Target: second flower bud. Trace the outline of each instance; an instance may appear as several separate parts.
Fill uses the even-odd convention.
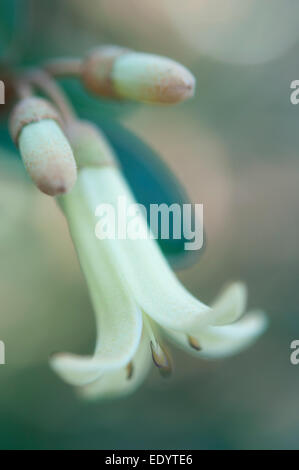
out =
[[[31,178],[39,189],[47,195],[54,196],[68,192],[73,186],[76,180],[77,174],[76,164],[71,147],[61,128],[59,113],[56,110],[47,100],[36,97],[29,97],[22,100],[18,103],[13,111],[10,122],[10,131],[13,139],[20,151],[25,166]]]

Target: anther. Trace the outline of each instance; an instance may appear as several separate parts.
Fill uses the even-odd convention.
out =
[[[195,350],[197,351],[201,351],[202,349],[198,341],[195,337],[191,336],[187,336],[188,342],[190,346],[191,347]]]
[[[172,367],[171,360],[168,354],[161,346],[157,341],[154,345],[154,343],[152,340],[150,343],[153,361],[159,370],[159,371],[163,377],[167,377],[171,374],[172,370]]]
[[[127,373],[127,380],[128,380],[132,379],[134,372],[134,366],[132,362],[131,362],[127,365],[126,369]]]

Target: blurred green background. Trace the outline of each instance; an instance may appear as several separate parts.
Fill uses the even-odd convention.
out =
[[[70,387],[61,382],[49,369],[48,356],[55,351],[91,352],[95,341],[94,317],[85,285],[64,220],[54,202],[33,188],[7,135],[7,108],[0,109],[0,339],[5,342],[7,366],[0,366],[0,449],[299,449],[299,368],[290,364],[290,342],[299,338],[299,254],[298,245],[299,223],[299,108],[290,103],[290,82],[299,78],[299,4],[289,0],[189,0],[184,3],[177,0],[84,0],[0,0],[0,50],[4,61],[11,55],[18,65],[35,64],[50,57],[65,55],[80,55],[96,44],[111,43],[170,56],[190,68],[198,80],[196,99],[176,107],[151,107],[143,105],[101,102],[88,97],[74,82],[64,83],[81,113],[121,123],[143,139],[161,155],[186,188],[193,202],[204,203],[207,244],[204,252],[196,264],[178,274],[183,283],[204,302],[210,302],[222,286],[231,280],[243,280],[249,285],[249,307],[260,307],[268,313],[271,323],[268,331],[255,346],[234,358],[212,362],[197,360],[178,351],[173,351],[176,368],[171,380],[162,380],[154,368],[144,385],[133,395],[123,400],[90,404],[81,401]]]

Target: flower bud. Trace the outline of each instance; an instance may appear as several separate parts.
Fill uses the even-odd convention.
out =
[[[195,79],[191,73],[184,67],[178,63],[168,58],[150,54],[136,52],[114,46],[104,46],[96,49],[90,53],[82,67],[83,72],[83,80],[87,89],[98,95],[120,99],[124,98],[149,103],[166,103],[171,104],[183,101],[193,96],[195,87]]]
[[[76,166],[72,150],[59,124],[60,120],[60,116],[52,105],[44,99],[34,97],[30,97],[21,101],[16,107],[13,112],[10,123],[10,129],[12,137],[19,149],[25,166],[30,176],[39,189],[47,195],[54,196],[68,192],[73,186],[76,180],[77,173]]]
[[[66,130],[69,139],[71,143],[75,158],[79,169],[85,167],[94,167],[110,165],[115,165],[115,158],[112,150],[104,135],[96,126],[89,122],[77,120],[78,121],[72,121],[68,126]]]

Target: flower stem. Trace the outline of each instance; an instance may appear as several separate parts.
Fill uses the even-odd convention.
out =
[[[76,119],[76,113],[72,105],[63,91],[56,82],[52,79],[50,75],[44,71],[39,69],[34,69],[26,74],[25,78],[30,85],[35,87],[42,91],[46,96],[52,100],[59,110],[64,121],[68,123]]]
[[[33,95],[33,89],[31,85],[26,80],[18,79],[20,80],[16,80],[14,86],[17,95],[20,100],[27,98]]]
[[[44,68],[51,76],[60,77],[77,77],[81,75],[82,69],[82,60],[78,58],[61,58],[55,59],[50,60],[44,64]]]

